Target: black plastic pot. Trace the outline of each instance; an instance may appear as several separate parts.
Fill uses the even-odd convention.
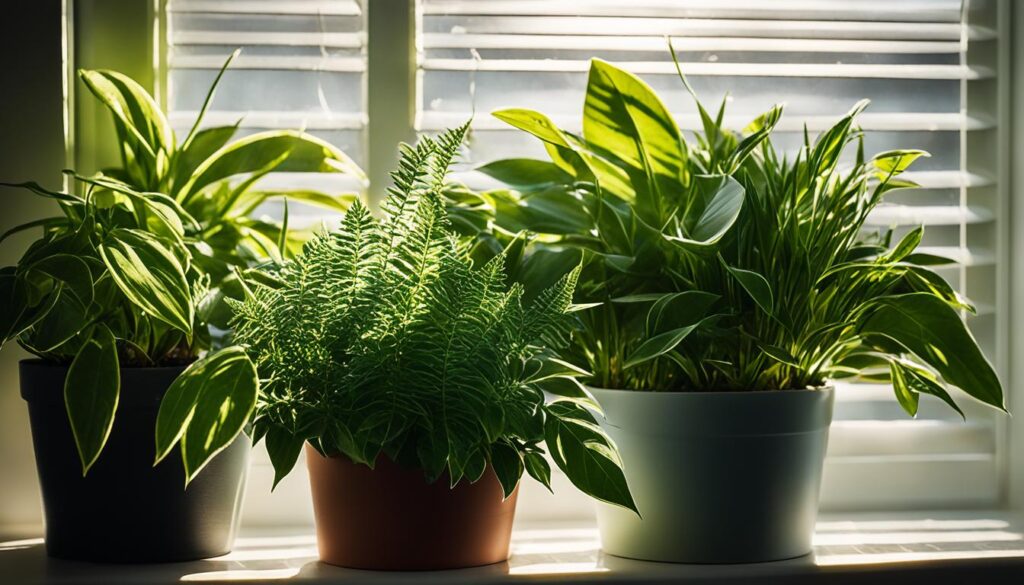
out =
[[[82,469],[64,406],[63,391],[67,368],[47,364],[37,359],[20,362],[21,394],[28,404],[34,448],[45,512],[47,553],[52,557],[103,562],[133,563],[195,560],[225,554],[231,550],[238,524],[250,449],[248,438],[243,434],[213,459],[185,489],[184,473],[178,449],[154,468],[155,449],[154,428],[160,401],[173,380],[185,369],[180,367],[122,369],[120,398],[112,431],[105,447],[86,477],[82,477]]]

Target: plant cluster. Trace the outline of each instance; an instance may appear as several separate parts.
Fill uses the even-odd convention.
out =
[[[11,184],[55,201],[62,215],[34,221],[9,230],[0,241],[21,230],[41,228],[43,232],[15,266],[0,268],[0,296],[5,307],[0,325],[0,345],[15,339],[23,348],[48,362],[70,366],[63,396],[85,474],[97,459],[112,428],[120,391],[120,367],[183,366],[193,362],[213,347],[212,326],[226,327],[227,307],[220,302],[224,294],[241,294],[236,274],[272,258],[279,261],[288,244],[285,227],[248,217],[259,203],[277,194],[254,190],[255,181],[273,170],[361,172],[339,150],[310,136],[292,132],[265,132],[230,143],[238,126],[198,130],[203,116],[213,97],[215,82],[194,127],[179,146],[167,119],[150,95],[132,79],[114,71],[80,71],[79,77],[112,114],[123,165],[88,177],[66,171],[73,184],[82,188],[68,193],[48,190],[35,183]],[[224,445],[223,436],[236,435],[245,421],[225,429],[224,389],[232,389],[240,404],[255,401],[256,379],[252,368],[229,361],[231,366],[209,381],[212,389],[203,400],[213,408],[213,416],[193,420],[196,436],[217,430],[212,439],[194,440],[185,462],[189,479]],[[352,198],[305,192],[293,198],[344,209]],[[230,353],[214,360],[221,366]],[[231,180],[242,173],[248,175],[243,181]]]
[[[592,62],[584,107],[582,136],[560,129],[541,113],[519,109],[494,112],[496,117],[541,139],[551,161],[512,159],[493,162],[478,169],[512,187],[474,195],[456,188],[449,197],[466,233],[476,233],[482,257],[523,230],[537,234],[511,271],[530,291],[567,265],[584,262],[575,300],[592,308],[579,313],[581,323],[563,357],[587,363],[594,374],[588,382],[601,387],[665,391],[780,390],[821,386],[832,379],[885,367],[901,405],[913,415],[921,393],[936,395],[958,410],[945,387],[955,386],[987,404],[1002,408],[1001,384],[957,312],[972,309],[928,266],[944,260],[915,252],[923,231],[915,229],[890,248],[890,234],[865,239],[865,219],[889,190],[916,186],[897,176],[925,152],[913,150],[888,151],[866,158],[855,116],[868,104],[863,101],[812,142],[805,130],[803,146],[792,158],[778,154],[770,134],[783,113],[780,105],[759,116],[740,135],[723,127],[725,101],[714,117],[704,108],[680,71],[680,77],[695,100],[704,129],[688,140],[657,95],[640,78],[597,59]]]
[[[277,285],[257,284],[243,302],[236,303],[235,334],[258,367],[263,384],[254,422],[255,438],[264,438],[279,480],[292,468],[303,444],[307,441],[324,455],[341,455],[372,468],[381,456],[424,471],[429,481],[475,482],[491,467],[508,496],[525,471],[549,487],[550,471],[541,443],[545,443],[554,461],[580,489],[596,498],[635,509],[623,476],[617,452],[584,405],[596,406],[575,378],[584,372],[551,356],[548,348],[564,347],[571,324],[571,299],[578,269],[557,276],[555,282],[524,305],[520,285],[506,286],[501,253],[484,265],[475,265],[452,231],[441,196],[447,173],[469,125],[401,147],[401,161],[378,221],[357,201],[347,212],[339,229],[313,238],[296,258],[276,272]],[[553,402],[545,402],[545,391],[555,395]]]

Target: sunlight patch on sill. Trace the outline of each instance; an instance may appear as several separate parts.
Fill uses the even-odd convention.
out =
[[[0,542],[0,551],[6,551],[24,549],[43,544],[45,540],[42,538],[32,538],[28,539],[15,540]]]
[[[1024,541],[1024,534],[1002,531],[979,530],[979,531],[939,532],[861,532],[822,534],[815,535],[813,542],[815,546],[858,545],[897,545],[920,544],[956,543],[999,542]]]
[[[508,570],[510,575],[562,575],[595,573],[608,572],[609,568],[597,566],[593,561],[589,562],[542,563],[512,567]]]
[[[263,548],[237,549],[225,555],[205,560],[220,562],[229,561],[254,561],[285,560],[311,558],[317,557],[318,552],[316,547],[303,546],[305,547],[279,548]]]
[[[1000,530],[1009,528],[1010,524],[1006,520],[978,518],[980,519],[948,520],[927,519],[921,520],[854,520],[832,521],[819,521],[816,526],[816,532],[823,533],[831,532],[882,531],[929,531],[952,530]]]
[[[922,562],[944,560],[988,559],[1005,558],[1021,558],[1021,550],[966,550],[962,551],[899,552],[883,553],[863,553],[832,555],[821,555],[816,558],[816,565],[821,566],[852,565],[868,565],[877,564]]]
[[[202,572],[183,575],[179,580],[184,582],[235,581],[258,581],[284,579],[289,579],[296,576],[300,572],[300,568],[286,568],[282,569],[248,570],[231,570]]]

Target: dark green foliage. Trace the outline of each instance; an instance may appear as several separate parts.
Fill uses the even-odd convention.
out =
[[[769,137],[783,110],[773,107],[738,134],[722,127],[724,106],[712,117],[697,100],[704,130],[687,139],[653,91],[636,76],[594,59],[585,103],[582,137],[558,129],[542,114],[524,110],[500,110],[495,116],[541,139],[552,161],[514,159],[487,164],[479,169],[515,188],[476,194],[453,187],[448,200],[463,232],[476,237],[475,255],[485,258],[524,229],[544,235],[521,246],[509,273],[532,293],[567,263],[584,262],[575,301],[588,305],[565,358],[589,364],[596,386],[660,391],[769,390],[815,387],[842,376],[891,371],[897,395],[910,413],[916,413],[917,393],[931,393],[953,404],[943,386],[955,386],[986,403],[1002,409],[1002,386],[958,314],[970,308],[928,265],[936,259],[912,253],[922,239],[918,228],[891,249],[888,235],[866,239],[865,219],[889,190],[916,186],[898,177],[923,151],[889,151],[866,159],[855,117],[868,103],[861,102],[813,142],[808,139],[793,159],[778,155]]]
[[[338,230],[314,237],[296,257],[276,272],[277,285],[256,285],[245,302],[234,304],[236,340],[248,349],[264,381],[255,421],[256,436],[265,436],[279,479],[293,466],[300,445],[307,440],[324,454],[339,454],[372,467],[381,455],[424,470],[429,481],[476,481],[490,464],[509,495],[529,463],[530,473],[547,483],[549,470],[538,460],[547,427],[548,440],[562,428],[586,428],[590,434],[561,433],[555,460],[581,490],[605,500],[633,508],[616,453],[587,410],[569,405],[593,402],[575,379],[580,370],[551,358],[544,345],[563,346],[571,323],[571,298],[579,270],[571,270],[524,305],[520,285],[506,286],[503,253],[477,267],[452,231],[440,194],[450,164],[462,142],[468,125],[401,148],[401,161],[379,222],[358,202],[350,208]],[[546,404],[543,390],[559,393],[552,404]]]

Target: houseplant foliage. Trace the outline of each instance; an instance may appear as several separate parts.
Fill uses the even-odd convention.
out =
[[[337,231],[315,237],[294,260],[285,263],[277,273],[278,285],[254,284],[251,295],[236,306],[236,341],[247,349],[263,379],[254,425],[255,436],[264,438],[279,480],[292,468],[305,441],[326,456],[340,455],[372,468],[382,456],[425,473],[427,481],[476,482],[491,466],[507,496],[512,494],[524,470],[549,487],[550,470],[542,454],[545,441],[554,461],[579,488],[595,498],[634,509],[617,453],[584,405],[594,404],[576,379],[583,371],[551,356],[546,347],[563,347],[571,321],[571,296],[579,271],[569,271],[524,306],[521,286],[505,284],[502,254],[483,265],[474,265],[450,228],[441,195],[447,171],[468,129],[464,126],[401,148],[401,160],[380,221],[355,202]],[[544,390],[556,397],[546,404]]]
[[[738,134],[723,127],[724,106],[711,116],[679,73],[695,100],[704,129],[688,139],[652,89],[634,75],[596,59],[592,61],[580,136],[559,129],[541,113],[525,110],[499,110],[494,116],[541,139],[551,160],[508,159],[479,168],[512,188],[485,193],[474,207],[463,200],[457,210],[470,217],[483,208],[498,228],[482,236],[485,243],[525,229],[543,235],[528,247],[516,271],[530,289],[532,280],[545,281],[549,267],[584,261],[575,300],[596,306],[579,313],[582,324],[564,358],[587,363],[594,374],[588,382],[598,387],[662,391],[756,391],[819,387],[831,379],[861,374],[890,378],[900,404],[913,416],[921,393],[935,395],[960,411],[946,389],[952,385],[989,405],[1003,408],[1001,385],[958,313],[974,309],[928,266],[944,260],[915,252],[923,231],[915,228],[892,246],[889,233],[864,238],[866,218],[888,191],[916,186],[898,176],[925,152],[914,150],[886,151],[867,158],[855,117],[868,105],[862,101],[812,142],[806,131],[803,145],[794,156],[781,155],[769,138],[782,113],[781,105],[768,110]]]
[[[201,127],[219,84],[239,50],[229,56],[215,78],[187,135],[179,141],[164,113],[146,90],[126,75],[110,70],[81,70],[78,75],[90,92],[111,112],[122,163],[119,167],[101,170],[107,182],[138,191],[168,194],[194,221],[188,223],[194,260],[209,274],[215,291],[208,319],[223,330],[231,313],[220,301],[224,294],[240,296],[241,290],[234,269],[244,269],[267,258],[279,259],[279,241],[285,241],[284,252],[300,249],[305,233],[286,229],[279,221],[253,215],[260,205],[278,198],[342,212],[357,196],[353,194],[332,195],[310,190],[266,190],[259,181],[272,172],[343,172],[365,183],[365,174],[343,151],[317,138],[296,130],[263,131],[235,139],[243,118],[228,126]]]
[[[55,201],[62,215],[30,222],[7,231],[0,239],[26,229],[40,228],[43,233],[16,265],[0,271],[0,296],[5,302],[0,343],[14,341],[49,364],[69,366],[63,394],[84,474],[96,462],[110,433],[119,401],[121,368],[183,366],[193,363],[213,348],[212,326],[226,327],[228,312],[222,298],[241,294],[240,276],[255,265],[287,255],[287,227],[248,217],[259,203],[279,194],[344,210],[352,198],[313,193],[268,193],[252,189],[255,181],[273,170],[350,172],[362,178],[362,174],[342,152],[312,137],[292,132],[268,132],[228,143],[238,126],[197,130],[217,84],[210,91],[196,125],[180,146],[155,101],[134,80],[114,71],[81,71],[79,76],[112,113],[124,166],[86,177],[67,171],[75,190],[55,192],[34,183],[11,185]],[[253,366],[237,348],[227,349],[196,362],[172,387],[171,398],[185,397],[186,423],[179,426],[187,482],[239,433],[255,403],[257,378]]]

